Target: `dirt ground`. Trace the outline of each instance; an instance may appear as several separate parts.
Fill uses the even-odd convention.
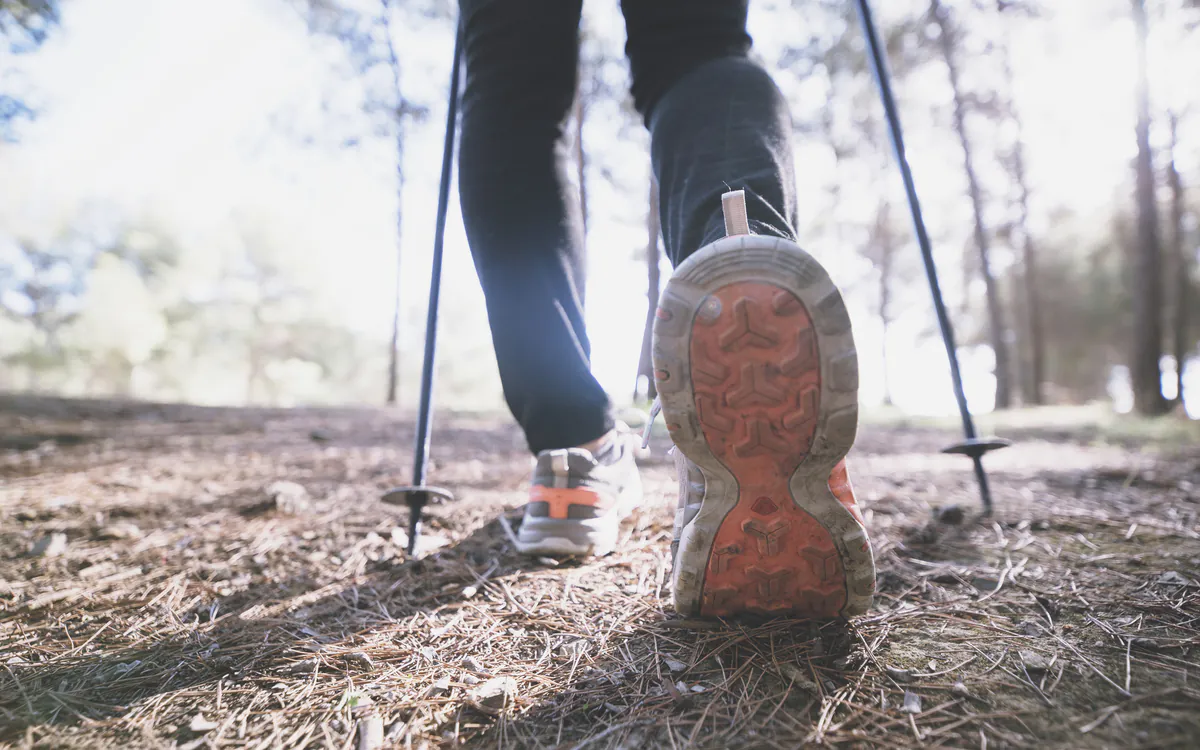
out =
[[[952,432],[901,425],[862,425],[850,468],[875,544],[881,592],[871,613],[847,623],[682,621],[670,608],[666,581],[675,486],[663,436],[643,463],[648,502],[625,526],[622,550],[604,559],[560,562],[521,558],[508,542],[504,520],[522,505],[531,462],[515,429],[503,419],[441,414],[435,422],[431,479],[458,497],[429,511],[432,548],[416,561],[404,558],[403,514],[377,500],[384,489],[408,481],[412,417],[374,410],[233,410],[1,396],[0,401],[0,744],[16,747],[368,747],[434,748],[792,748],[807,744],[846,747],[1200,748],[1200,444],[1121,444],[1090,430],[1032,428],[1005,434],[1017,444],[988,458],[997,507],[994,518],[979,518],[969,461],[937,452],[956,438]]]

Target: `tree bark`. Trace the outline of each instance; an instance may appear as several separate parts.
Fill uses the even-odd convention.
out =
[[[401,157],[397,157],[396,212],[395,230],[396,234],[396,258],[394,288],[394,298],[389,353],[388,378],[386,398],[386,405],[396,405],[399,383],[399,357],[402,310],[402,296],[401,292],[402,270],[401,263],[402,199],[404,184],[404,176]],[[402,154],[402,123],[398,122],[397,127],[398,132],[396,137],[398,154]]]
[[[1028,364],[1026,402],[1035,405],[1043,405],[1045,401],[1044,387],[1045,379],[1045,334],[1041,310],[1041,300],[1038,278],[1036,243],[1030,232],[1030,206],[1031,192],[1026,171],[1023,123],[1015,101],[1016,91],[1009,47],[1005,44],[1002,57],[1003,74],[1007,91],[1010,116],[1016,130],[1012,156],[1013,174],[1018,190],[1018,209],[1017,228],[1019,235],[1023,272],[1021,278],[1024,295],[1026,337],[1028,344]],[[1002,14],[1008,5],[1001,0],[998,4],[998,10]]]
[[[395,258],[396,256],[393,313],[391,327],[386,397],[386,405],[395,405],[397,401],[399,374],[399,346],[402,311],[401,307],[402,251],[402,204],[404,184],[404,119],[407,113],[401,87],[401,70],[391,31],[392,0],[381,0],[381,19],[386,41],[387,55],[397,102],[394,115],[395,141]]]
[[[954,126],[964,154],[964,165],[975,221],[974,234],[980,257],[980,270],[984,280],[990,332],[990,342],[995,356],[995,409],[1005,409],[1011,406],[1011,376],[1007,336],[997,282],[990,265],[988,233],[983,218],[983,201],[980,187],[974,168],[972,148],[966,130],[966,109],[960,86],[952,28],[940,0],[931,0],[931,13],[940,30],[939,41],[948,72],[953,95]]]
[[[1184,403],[1184,372],[1189,352],[1188,331],[1189,327],[1191,263],[1186,249],[1184,220],[1185,212],[1185,196],[1183,182],[1176,163],[1176,153],[1178,142],[1178,116],[1173,112],[1168,115],[1170,136],[1167,178],[1171,196],[1170,210],[1171,242],[1171,254],[1175,261],[1175,279],[1176,285],[1172,326],[1173,332],[1173,351],[1176,363],[1176,403]]]
[[[658,187],[652,175],[650,182],[647,218],[647,242],[645,250],[645,257],[647,273],[647,309],[638,368],[638,383],[644,375],[646,379],[646,399],[653,400],[657,395],[653,371],[652,348],[652,332],[658,306],[661,283],[659,265],[660,260],[659,243],[660,228]],[[638,388],[635,382],[634,397],[636,401],[639,397]]]
[[[1133,321],[1131,362],[1130,366],[1135,408],[1142,415],[1160,415],[1167,411],[1168,405],[1162,394],[1160,360],[1162,353],[1162,320],[1163,294],[1161,252],[1155,191],[1155,179],[1150,139],[1151,118],[1147,54],[1149,24],[1144,0],[1132,0],[1132,13],[1136,29],[1137,48],[1136,133],[1137,146],[1136,169],[1137,244],[1133,265]]]
[[[893,401],[888,370],[888,335],[890,323],[891,281],[894,251],[894,245],[890,229],[890,203],[885,200],[880,203],[877,213],[875,233],[875,240],[879,248],[879,297],[877,310],[881,325],[881,361],[883,384],[883,402],[885,406],[893,406]]]

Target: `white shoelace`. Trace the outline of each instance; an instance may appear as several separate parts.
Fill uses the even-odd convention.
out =
[[[644,450],[648,449],[653,424],[656,418],[662,409],[661,401],[661,397],[656,397],[650,411],[643,431],[641,448]]]

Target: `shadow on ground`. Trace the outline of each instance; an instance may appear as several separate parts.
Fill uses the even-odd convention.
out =
[[[447,544],[421,561],[404,561],[396,511],[376,501],[384,489],[407,480],[411,423],[407,416],[367,410],[233,410],[44,399],[0,400],[0,742],[39,747],[347,747],[360,720],[379,717],[389,746],[539,748],[790,747],[819,742],[850,747],[1142,747],[1189,746],[1200,733],[1195,683],[1200,559],[1200,452],[1193,446],[1141,450],[1033,435],[989,459],[999,512],[994,518],[977,517],[969,463],[937,453],[953,433],[863,426],[850,466],[877,549],[880,594],[871,613],[848,623],[680,621],[668,606],[669,538],[675,488],[661,436],[643,469],[648,503],[626,524],[620,552],[602,559],[554,563],[516,556],[498,518],[522,504],[530,462],[514,427],[479,415],[442,415],[435,429],[433,478],[456,492],[456,503],[430,508],[429,534]],[[282,479],[301,486],[301,500],[285,509],[268,488]],[[52,556],[27,552],[55,534],[66,544]],[[501,688],[492,698],[480,691],[488,682]]]

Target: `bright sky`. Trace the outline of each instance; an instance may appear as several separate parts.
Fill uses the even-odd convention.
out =
[[[233,222],[240,216],[255,216],[278,245],[303,256],[307,272],[352,325],[383,339],[389,321],[394,267],[392,197],[387,153],[305,148],[281,135],[281,123],[299,131],[319,117],[317,93],[331,89],[330,59],[315,54],[298,21],[267,0],[67,0],[62,33],[23,64],[42,101],[44,113],[18,146],[0,144],[0,228],[38,234],[52,233],[89,201],[102,200],[129,214],[168,226],[217,253],[238,241]],[[1053,34],[1021,37],[1014,55],[1038,204],[1098,209],[1131,187],[1127,166],[1133,153],[1131,28],[1106,22],[1104,4],[1089,0],[1055,0]],[[645,310],[639,252],[644,242],[644,205],[620,191],[593,184],[588,301],[596,375],[617,399],[625,399],[631,389]],[[407,93],[436,101],[428,125],[412,132],[407,163],[411,188],[405,196],[406,350],[418,357],[429,261],[451,40],[445,27],[403,30],[400,41]],[[890,344],[892,382],[900,405],[918,413],[949,413],[953,408],[944,352],[936,340],[914,348],[912,337],[932,319],[926,289],[911,293],[912,307],[897,323]],[[946,134],[909,134],[911,155],[928,218],[937,227],[966,217],[956,151],[947,149]],[[446,325],[466,325],[485,337],[486,319],[454,199],[447,239]],[[880,399],[879,334],[866,298],[851,299],[860,353],[864,403]],[[797,143],[801,207],[821,204],[832,164],[821,149]],[[964,364],[975,409],[990,409],[989,356],[967,355]],[[777,45],[792,33],[754,7],[751,32],[764,49]],[[858,271],[854,258],[834,247],[809,247],[836,276],[849,281]],[[622,34],[615,1],[587,0],[589,15],[612,13],[604,26]],[[958,272],[948,264],[942,278],[954,295]],[[938,248],[952,263],[962,245]],[[634,160],[628,167],[633,180],[648,167]],[[589,123],[588,137],[604,133],[603,124]]]

